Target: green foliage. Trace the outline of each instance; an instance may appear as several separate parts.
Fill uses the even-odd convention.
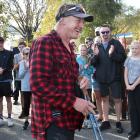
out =
[[[124,8],[121,14],[115,18],[114,23],[114,34],[121,33],[123,33],[132,32],[135,39],[140,39],[140,29],[139,31],[140,27],[140,9],[137,10],[132,7],[124,7]]]
[[[86,24],[84,31],[81,37],[81,40],[84,40],[82,39],[88,36],[90,36],[94,37],[94,29],[102,24],[107,23],[111,25],[112,27],[113,25],[113,21],[116,16],[117,15],[121,13],[121,9],[122,7],[121,3],[117,2],[113,0],[69,0],[69,1],[73,2],[71,3],[75,3],[82,4],[83,5],[87,12],[88,13],[94,16],[94,21],[91,23]],[[68,0],[64,0],[67,2]]]
[[[0,36],[3,36],[5,39],[7,36],[7,29],[6,31],[8,24],[8,20],[5,13],[5,6],[3,2],[1,0],[0,5]]]
[[[35,33],[35,37],[37,37],[43,35],[47,33],[51,30],[52,30],[55,24],[55,14],[61,4],[63,3],[62,0],[47,0],[47,6],[48,4],[47,9],[47,10],[41,23],[41,25],[38,31]]]

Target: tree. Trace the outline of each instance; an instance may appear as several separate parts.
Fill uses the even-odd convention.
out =
[[[1,18],[0,23],[0,36],[3,36],[5,39],[7,37],[7,33],[6,29],[8,25],[8,21],[6,17],[6,14],[4,13],[5,7],[3,2],[1,0],[0,5],[0,20]]]
[[[33,39],[33,33],[36,32],[41,22],[43,16],[46,10],[46,4],[45,0],[19,0],[21,1],[15,0],[5,0],[5,4],[7,7],[7,12],[11,18],[11,22],[10,27],[14,28],[17,32],[19,32],[21,36],[29,42]],[[14,22],[15,24],[15,25],[13,24]]]
[[[139,39],[140,39],[139,36],[140,38],[140,31],[138,30],[140,27],[140,9],[136,10],[138,9],[134,9],[134,7],[125,7],[124,5],[124,8],[121,14],[115,18],[114,23],[114,28],[115,26],[114,33],[114,34],[123,33],[132,32],[134,37],[134,38]]]
[[[36,32],[38,33],[35,33],[36,36],[40,36],[45,34],[49,32],[51,30],[52,30],[55,24],[55,14],[61,4],[63,3],[62,0],[47,0],[47,6],[48,4],[47,10],[41,23],[40,29]]]

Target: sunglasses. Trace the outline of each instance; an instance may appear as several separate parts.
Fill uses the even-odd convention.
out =
[[[86,41],[85,44],[89,44],[94,42],[93,41]]]
[[[110,31],[103,31],[100,33],[105,34],[109,34]]]
[[[67,11],[74,11],[84,13],[86,13],[84,8],[82,6],[78,5],[77,5],[73,7],[68,9]]]
[[[28,55],[30,53],[23,53],[23,55]]]

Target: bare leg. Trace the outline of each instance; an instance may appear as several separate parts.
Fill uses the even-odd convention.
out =
[[[109,107],[109,96],[105,96],[107,97],[102,97],[102,103],[103,117],[103,121],[108,121],[109,117],[108,119]]]
[[[114,99],[115,106],[115,110],[117,117],[117,122],[119,122],[120,121],[121,113],[122,104],[121,99]]]
[[[12,112],[12,106],[11,97],[6,97],[7,105],[8,114],[11,114]]]
[[[95,95],[96,103],[97,109],[99,113],[99,117],[97,118],[102,119],[103,119],[103,115],[102,106],[102,102],[101,95],[99,91],[94,91]]]

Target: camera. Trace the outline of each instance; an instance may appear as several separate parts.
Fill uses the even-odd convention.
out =
[[[95,36],[100,36],[100,32],[98,31],[96,31],[95,34]]]
[[[100,27],[96,27],[98,28],[95,28],[95,36],[100,36]]]

